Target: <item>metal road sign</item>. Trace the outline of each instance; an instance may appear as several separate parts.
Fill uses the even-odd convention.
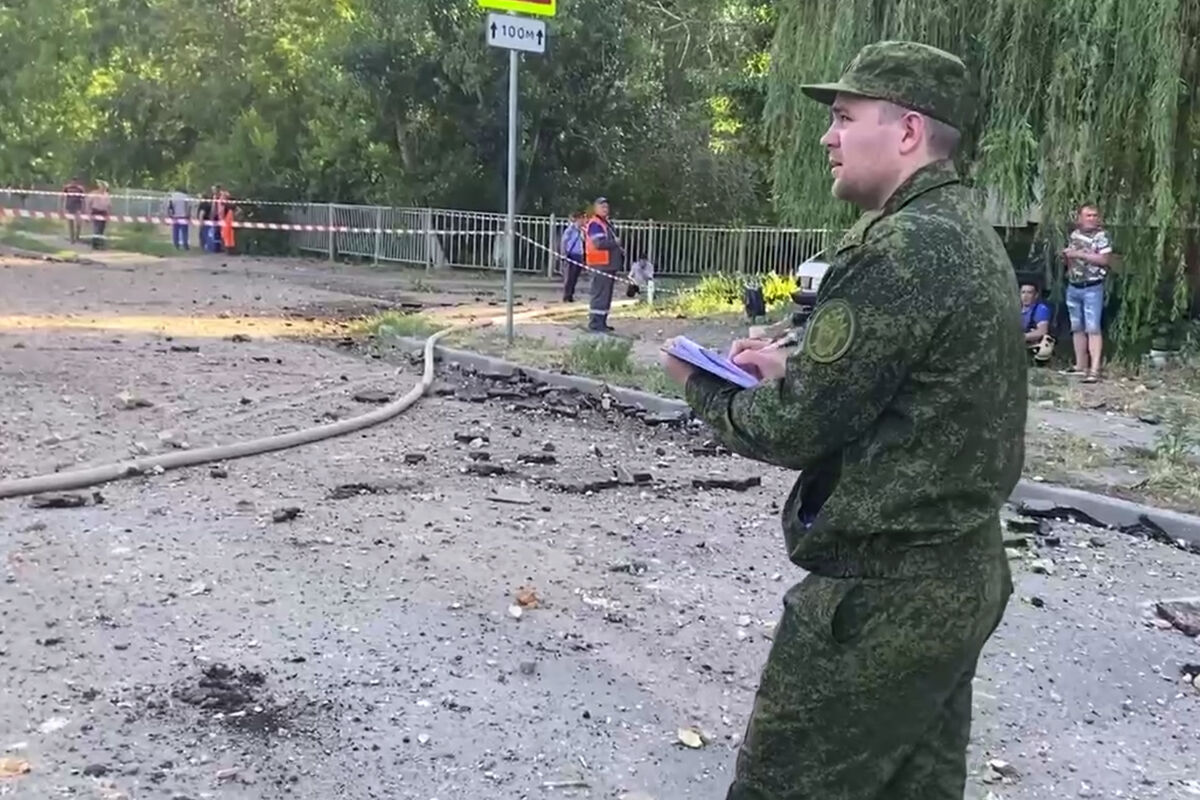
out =
[[[483,8],[542,16],[552,17],[556,15],[557,0],[478,0],[479,6]]]
[[[546,23],[540,20],[490,13],[487,19],[486,31],[487,43],[492,46],[541,54],[545,52],[546,32]]]

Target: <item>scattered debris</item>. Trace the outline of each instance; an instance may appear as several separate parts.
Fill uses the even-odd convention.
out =
[[[507,474],[509,471],[505,466],[479,461],[470,464],[465,467],[465,473],[475,475],[481,477],[489,477]]]
[[[427,460],[427,454],[413,452],[411,453],[406,453],[403,458],[405,464],[410,466],[426,462]]]
[[[30,773],[32,769],[29,761],[23,759],[8,757],[0,758],[0,779],[16,777]]]
[[[393,398],[390,393],[378,390],[365,390],[354,394],[352,399],[357,402],[371,404],[384,404],[389,402]]]
[[[178,449],[188,449],[189,445],[184,434],[176,431],[163,431],[158,434],[158,439],[160,443]]]
[[[209,474],[211,478],[218,479],[223,479],[227,478],[229,473],[225,467],[215,466],[210,469]]]
[[[1084,524],[1099,528],[1108,528],[1107,524],[1076,508],[1056,505],[1052,503],[1031,501],[1019,504],[1018,510],[1021,515],[1033,519],[1045,519]]]
[[[251,337],[248,335],[239,333],[237,334],[233,334],[228,340],[235,343],[248,343],[251,341]]]
[[[702,748],[707,743],[701,731],[694,727],[689,727],[678,728],[677,734],[677,738],[680,743],[689,748],[696,749]]]
[[[276,523],[280,523],[292,520],[298,517],[303,512],[301,508],[292,506],[278,509],[273,512],[272,517],[272,521]]]
[[[761,486],[761,476],[751,476],[741,479],[717,477],[693,478],[692,487],[703,490],[717,490],[724,489],[736,491],[744,491]]]
[[[386,490],[381,487],[369,483],[361,482],[343,484],[336,487],[329,494],[328,499],[333,500],[342,500],[351,498],[366,494],[375,494],[386,493]]]
[[[1200,598],[1185,598],[1157,602],[1155,608],[1158,615],[1187,636],[1194,637],[1200,636]]]
[[[522,586],[517,589],[515,597],[517,604],[523,608],[538,608],[540,600],[534,588]]]
[[[123,410],[131,410],[152,407],[154,403],[128,391],[124,391],[117,395],[116,400],[117,407]]]
[[[34,495],[29,502],[29,507],[37,509],[55,509],[76,508],[86,506],[87,500],[83,495],[73,493],[53,493]]]
[[[518,455],[516,460],[520,463],[526,464],[545,465],[549,465],[558,464],[557,459],[554,455],[547,453],[536,453],[532,454],[526,454]]]
[[[265,685],[265,676],[258,672],[243,669],[238,671],[224,664],[217,663],[209,666],[203,671],[202,676],[195,686],[176,690],[173,695],[183,702],[200,708],[220,711],[228,713],[243,710],[255,704],[257,690]]]
[[[488,495],[486,499],[490,502],[502,504],[523,505],[531,505],[536,502],[533,498],[527,495],[510,492],[503,490],[499,490]]]
[[[1030,567],[1031,571],[1036,574],[1041,574],[1049,576],[1055,574],[1055,567],[1053,561],[1049,559],[1038,559],[1031,562]]]
[[[1001,783],[1010,784],[1017,781],[1021,775],[1009,762],[999,759],[991,759],[987,765],[987,771],[982,778],[984,783]]]

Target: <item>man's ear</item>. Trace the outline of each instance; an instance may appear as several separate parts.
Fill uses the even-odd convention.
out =
[[[914,152],[920,146],[926,135],[925,119],[921,114],[914,112],[909,112],[904,114],[900,122],[902,131],[902,137],[899,145],[901,154],[908,155]]]

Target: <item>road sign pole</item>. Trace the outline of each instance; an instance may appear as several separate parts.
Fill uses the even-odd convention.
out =
[[[519,57],[518,50],[510,50],[509,67],[508,167],[507,184],[506,257],[505,291],[506,295],[506,342],[511,346],[514,340],[514,321],[513,317],[514,303],[513,282],[515,254],[515,221],[517,150],[518,74]]]

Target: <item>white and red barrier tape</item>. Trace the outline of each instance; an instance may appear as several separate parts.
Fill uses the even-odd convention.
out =
[[[503,235],[503,231],[480,231],[413,229],[403,229],[291,223],[259,222],[234,219],[231,227],[245,229],[262,230],[350,233],[404,235],[426,234],[441,235]],[[109,222],[172,225],[177,223],[200,226],[219,227],[225,224],[218,220],[195,220],[162,216],[123,215],[111,214],[107,216],[78,213],[38,211],[0,207],[0,217],[9,216],[17,218],[88,221],[104,220]]]
[[[344,205],[337,203],[328,203],[324,201],[312,201],[306,200],[292,201],[265,200],[242,198],[231,198],[228,202],[232,205],[240,204],[253,205],[299,206],[318,205]],[[61,190],[25,189],[10,187],[0,187],[0,195],[15,197],[30,196],[67,198],[66,193]],[[110,192],[108,196],[115,200],[128,200],[151,201],[165,204],[170,198],[170,191],[159,194],[150,194],[126,192]],[[187,197],[189,203],[193,206],[212,198],[205,195],[189,195]],[[75,196],[86,197],[92,193],[86,189],[84,194]]]

